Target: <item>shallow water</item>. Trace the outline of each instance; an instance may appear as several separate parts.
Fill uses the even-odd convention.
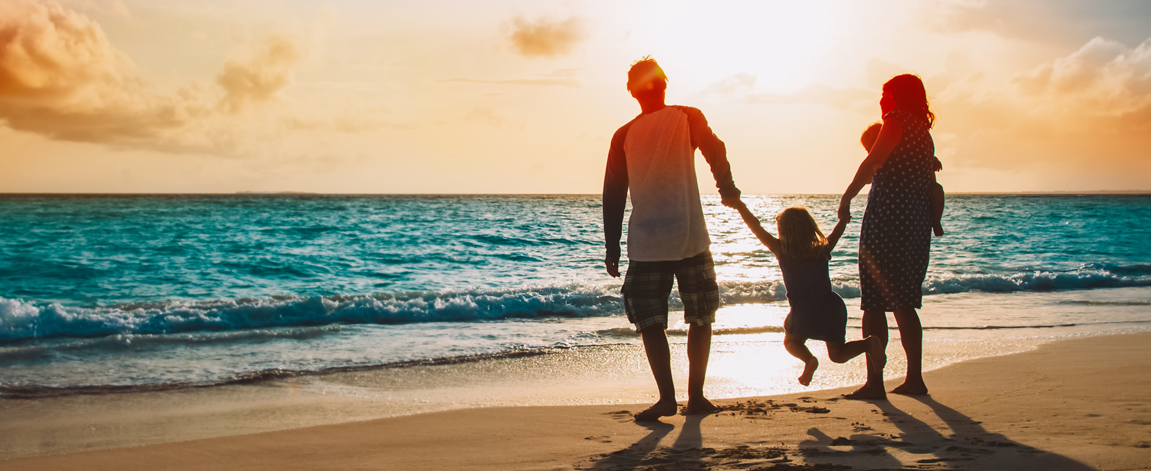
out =
[[[125,387],[180,387],[464,358],[480,362],[512,353],[607,345],[635,346],[638,340],[622,316],[618,281],[603,274],[599,202],[596,196],[34,196],[0,195],[0,346],[0,391],[9,395]],[[944,237],[933,239],[932,261],[924,287],[929,366],[1025,348],[1051,338],[1143,329],[1151,318],[1151,260],[1143,246],[1151,237],[1151,196],[954,196],[948,198]],[[720,313],[711,386],[732,392],[774,393],[727,373],[720,358],[756,358],[784,385],[796,363],[778,345],[787,300],[773,256],[744,228],[737,215],[707,196],[705,206],[726,308]],[[857,305],[856,238],[860,213],[833,254],[832,281],[851,308]],[[766,221],[785,206],[804,203],[828,229],[838,200],[833,196],[745,196],[752,210]],[[829,370],[821,388],[856,383],[859,372]],[[848,337],[857,335],[858,312],[853,309]]]

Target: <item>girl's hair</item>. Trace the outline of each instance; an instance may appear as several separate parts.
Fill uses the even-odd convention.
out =
[[[784,255],[794,258],[805,259],[825,257],[824,247],[828,245],[828,240],[820,230],[818,225],[810,213],[802,206],[792,206],[779,213],[776,218],[778,224],[780,245]]]
[[[935,120],[935,115],[930,109],[924,86],[919,76],[911,74],[904,74],[895,76],[883,85],[882,90],[890,93],[895,103],[895,108],[905,110],[913,115],[922,116],[927,120],[929,128],[933,127]]]

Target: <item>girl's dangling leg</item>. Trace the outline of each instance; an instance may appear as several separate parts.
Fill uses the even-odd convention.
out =
[[[805,363],[804,371],[798,379],[799,383],[805,386],[809,385],[818,366],[818,361],[805,345],[806,339],[801,337],[797,337],[790,334],[785,334],[784,345],[788,352]]]

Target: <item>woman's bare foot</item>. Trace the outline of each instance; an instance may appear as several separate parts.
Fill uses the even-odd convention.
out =
[[[643,411],[634,415],[634,420],[637,422],[658,421],[659,417],[673,416],[677,413],[678,405],[675,401],[660,401]]]
[[[808,386],[812,380],[814,373],[818,367],[818,361],[814,356],[805,362],[805,366],[802,374],[798,379],[798,381],[801,385]]]
[[[928,390],[921,377],[917,379],[907,378],[903,384],[893,389],[890,393],[904,395],[928,395]]]
[[[886,395],[882,383],[877,384],[867,383],[864,386],[854,392],[844,395],[844,398],[852,400],[879,400],[886,399]]]
[[[876,369],[876,373],[881,377],[887,363],[887,359],[885,351],[886,344],[881,338],[874,336],[868,337],[870,344],[868,352],[871,360],[871,365]]]
[[[701,398],[697,400],[689,400],[687,406],[682,409],[681,414],[685,415],[710,414],[722,411],[720,407],[713,405],[710,401],[705,398]]]

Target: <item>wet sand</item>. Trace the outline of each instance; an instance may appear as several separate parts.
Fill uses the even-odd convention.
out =
[[[917,397],[892,396],[889,401],[864,402],[836,399],[844,390],[826,390],[803,394],[716,401],[727,410],[716,415],[666,418],[661,423],[635,424],[629,417],[644,404],[575,406],[473,408],[253,434],[6,460],[3,469],[433,469],[847,469],[886,469],[911,467],[921,469],[1151,469],[1151,332],[1060,341],[1020,354],[967,361],[926,373],[932,395]],[[234,398],[189,405],[206,411],[193,421],[174,413],[170,429],[213,429],[248,414],[258,421],[263,407],[310,421],[346,406],[347,402],[301,395],[294,404],[290,387],[267,387],[267,397],[252,396],[253,390],[236,390]],[[0,425],[0,442],[20,441],[25,436],[51,440],[42,434],[23,434],[33,422]],[[108,401],[110,396],[65,398],[72,401]],[[55,416],[42,419],[83,422],[80,417]],[[76,440],[75,432],[58,436],[58,440]],[[20,401],[5,400],[5,408],[17,408]],[[28,400],[21,407],[34,407],[43,400]],[[99,430],[86,435],[99,441]],[[139,413],[149,414],[146,400]]]

